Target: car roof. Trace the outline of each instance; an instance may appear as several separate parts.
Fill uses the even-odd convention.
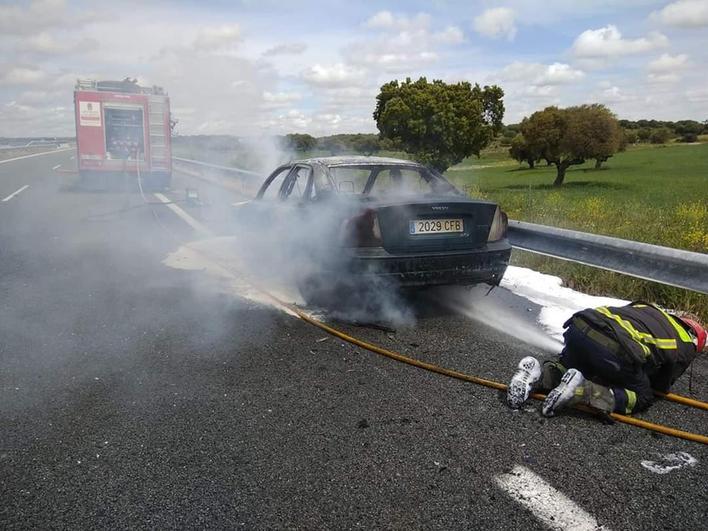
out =
[[[294,164],[300,163],[305,164],[320,164],[329,167],[341,166],[360,165],[374,166],[377,165],[403,165],[407,166],[424,167],[416,162],[408,160],[384,157],[362,156],[351,156],[342,156],[318,157],[300,160],[291,162]]]

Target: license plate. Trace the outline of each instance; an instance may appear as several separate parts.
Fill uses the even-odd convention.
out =
[[[447,233],[454,233],[463,232],[463,219],[433,219],[431,220],[411,220],[409,223],[409,232],[411,235],[424,234]]]

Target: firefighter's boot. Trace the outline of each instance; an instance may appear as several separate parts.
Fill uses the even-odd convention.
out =
[[[581,403],[585,404],[602,412],[608,414],[614,411],[615,403],[615,399],[613,391],[609,388],[586,380],[583,386],[583,391],[581,399]]]
[[[585,381],[584,377],[581,372],[576,369],[569,369],[563,376],[559,385],[550,391],[543,403],[542,410],[542,414],[547,417],[554,416],[557,411],[569,405],[573,405],[579,401],[584,394],[584,390],[583,385]]]
[[[597,384],[585,379],[580,371],[570,368],[563,377],[560,384],[549,393],[542,407],[542,411],[545,416],[553,416],[556,411],[564,407],[580,404],[586,405],[608,414],[614,410],[615,402],[614,394],[610,388]]]
[[[507,393],[507,402],[510,407],[517,410],[528,398],[531,391],[539,380],[541,379],[542,373],[541,365],[537,359],[528,355],[519,362],[517,370],[513,376],[508,386]]]

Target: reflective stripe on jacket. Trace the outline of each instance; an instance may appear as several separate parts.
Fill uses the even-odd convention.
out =
[[[643,367],[652,381],[652,386],[659,390],[667,390],[671,385],[686,369],[697,354],[691,338],[679,321],[655,305],[639,302],[635,302],[623,307],[601,307],[593,309],[587,309],[577,313],[565,323],[565,327],[572,325],[578,328],[596,342],[602,345],[626,363]]]

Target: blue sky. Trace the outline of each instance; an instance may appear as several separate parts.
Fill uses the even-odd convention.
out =
[[[545,106],[602,102],[622,118],[708,119],[708,49],[708,0],[649,1],[645,0],[567,2],[560,0],[356,2],[291,0],[94,2],[51,0],[0,2],[0,136],[73,134],[72,91],[76,78],[120,79],[126,76],[137,77],[142,83],[163,85],[170,94],[180,134],[227,134],[252,135],[306,132],[316,135],[377,130],[371,116],[378,87],[389,80],[420,77],[501,85],[505,92],[506,123],[512,123]]]

